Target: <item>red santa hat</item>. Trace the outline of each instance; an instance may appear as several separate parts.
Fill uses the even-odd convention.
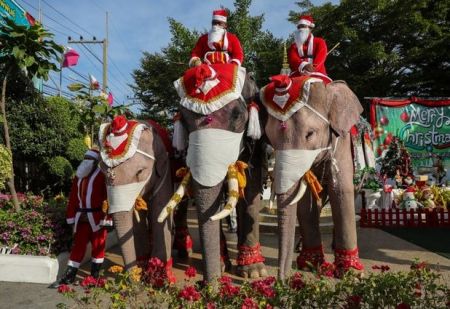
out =
[[[116,116],[111,123],[111,133],[115,135],[120,135],[126,132],[126,130],[128,126],[128,122],[125,116],[123,115],[118,115],[120,116]]]
[[[94,149],[89,149],[89,150],[85,152],[84,156],[85,158],[87,157],[92,158],[96,160],[100,159],[99,158],[99,154],[100,154],[98,150]]]
[[[283,92],[287,91],[291,88],[292,84],[292,80],[290,79],[288,75],[280,74],[281,75],[277,75],[270,77],[270,80],[274,83],[276,92]]]
[[[298,25],[305,25],[309,27],[314,28],[315,26],[314,21],[312,17],[313,16],[307,15],[303,15],[302,17],[301,15],[297,24]]]
[[[218,10],[214,10],[213,12],[213,16],[212,20],[214,21],[227,22],[227,18],[228,14],[226,10],[222,9]]]

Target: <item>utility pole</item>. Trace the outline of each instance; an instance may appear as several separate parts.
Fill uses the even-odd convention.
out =
[[[74,40],[73,41],[71,37],[68,37],[68,43],[73,44],[102,44],[103,48],[103,58],[101,62],[102,62],[103,70],[103,74],[102,89],[104,93],[106,93],[108,81],[107,80],[107,73],[108,68],[107,64],[108,64],[107,60],[108,38],[109,40],[108,25],[108,12],[106,12],[106,24],[105,22],[106,30],[106,35],[104,40],[98,41],[94,36],[92,40],[84,40],[83,37],[80,37],[80,40]]]

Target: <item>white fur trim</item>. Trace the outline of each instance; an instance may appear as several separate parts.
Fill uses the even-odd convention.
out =
[[[120,129],[113,133],[121,133],[125,131],[128,127],[128,123],[124,123],[126,124]]]
[[[289,84],[284,88],[276,88],[274,89],[278,92],[282,92],[286,91],[290,89],[292,85],[292,80],[289,80]]]
[[[305,66],[311,63],[308,63],[310,62],[304,61],[302,62],[301,62],[298,68],[299,72],[303,72]]]
[[[231,62],[235,62],[235,63],[239,65],[237,66],[241,66],[241,64],[242,66],[241,61],[237,60],[239,59],[234,58],[229,61]]]
[[[272,109],[269,104],[265,101],[265,97],[264,93],[266,86],[261,89],[260,94],[260,98],[262,102],[266,107],[269,114],[279,120],[284,121],[288,120],[293,114],[303,107],[308,107],[307,102],[308,102],[310,86],[312,83],[319,82],[324,82],[320,79],[314,78],[310,78],[304,83],[301,97],[297,98],[296,102],[293,105],[285,114],[280,113]]]
[[[89,156],[95,158],[95,159],[99,159],[99,153],[95,151],[91,150],[88,150],[85,154],[85,156]]]
[[[92,263],[95,263],[100,264],[104,262],[104,258],[91,258]]]
[[[315,24],[310,22],[310,21],[304,19],[300,19],[298,23],[296,24],[299,25],[305,25],[311,27],[313,27],[314,29],[315,25]]]
[[[79,268],[80,267],[80,263],[78,262],[74,262],[76,261],[69,260],[67,265],[75,268]]]
[[[174,82],[174,86],[178,93],[181,99],[180,104],[184,107],[194,112],[199,113],[205,115],[212,113],[218,110],[234,100],[238,99],[241,95],[245,80],[246,70],[244,67],[241,66],[237,68],[236,80],[234,81],[235,87],[232,91],[227,94],[216,99],[206,104],[204,102],[200,102],[196,99],[186,94],[183,84],[183,76]]]
[[[142,131],[149,128],[148,126],[142,123],[138,123],[135,128],[133,132],[133,136],[128,137],[132,139],[129,146],[128,152],[121,157],[116,159],[110,158],[107,152],[103,148],[100,153],[103,162],[109,167],[114,167],[124,162],[130,158],[133,157],[136,152],[139,142]],[[100,126],[99,133],[99,142],[102,147],[104,142],[106,135],[107,134],[106,130],[109,124],[110,123],[105,123]]]
[[[227,17],[220,15],[213,15],[212,21],[213,19],[213,21],[215,20],[223,22],[227,22]]]
[[[66,220],[67,224],[74,224],[75,222],[75,218],[74,217],[72,218],[67,218]]]
[[[247,136],[248,136],[254,140],[256,140],[260,139],[262,135],[260,123],[258,110],[255,106],[251,106],[249,112],[249,120],[247,132]]]

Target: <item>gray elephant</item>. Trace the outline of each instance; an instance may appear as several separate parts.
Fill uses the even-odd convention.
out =
[[[237,176],[239,168],[236,163],[243,148],[243,141],[249,115],[247,105],[255,96],[258,90],[255,82],[252,77],[246,74],[245,68],[231,64],[214,64],[210,66],[204,65],[188,70],[184,76],[175,82],[175,86],[181,98],[180,109],[182,127],[189,135],[187,158],[188,173],[172,199],[160,216],[161,222],[172,211],[184,193],[189,179],[197,209],[203,260],[204,279],[209,282],[221,275],[220,236],[220,220],[229,215],[238,202],[239,192]],[[252,179],[262,177],[261,165],[257,164],[246,173],[251,174],[252,180],[246,190],[245,197],[246,205],[238,205],[238,221],[241,221],[238,227],[238,270],[241,276],[259,277],[267,274],[264,265],[259,243],[258,216],[260,199],[259,195],[262,188],[262,181]],[[226,182],[228,190],[228,200],[220,211],[222,192]],[[207,77],[198,83],[198,75]],[[261,183],[261,189],[255,188]]]
[[[109,207],[108,211],[112,216],[117,233],[125,267],[129,269],[137,264],[137,258],[150,256],[158,258],[165,263],[168,278],[172,283],[176,278],[172,275],[171,242],[172,217],[163,223],[157,222],[157,216],[172,195],[173,191],[169,158],[167,149],[160,133],[162,129],[155,123],[150,121],[145,123],[127,119],[123,116],[116,116],[111,123],[102,124],[99,133],[101,148],[101,162],[100,167],[106,176],[108,201]],[[148,211],[139,210],[138,206],[146,203],[134,203],[139,196],[147,203]],[[152,238],[150,239],[150,226]]]
[[[308,77],[289,78],[285,76],[272,77],[272,82],[261,90],[260,97],[269,114],[265,128],[266,134],[275,150],[276,161],[274,170],[279,230],[279,279],[285,279],[291,271],[294,246],[296,216],[298,217],[303,244],[301,252],[297,259],[298,268],[304,268],[309,265],[320,266],[325,261],[319,227],[320,206],[329,197],[334,225],[334,246],[336,274],[339,275],[350,268],[363,269],[358,253],[354,204],[353,163],[352,159],[350,129],[358,122],[362,107],[357,98],[344,82],[338,81],[326,85],[319,79]],[[312,171],[317,177],[319,182],[323,187],[323,191],[312,189],[317,187],[317,183],[313,183],[314,175],[307,171]]]

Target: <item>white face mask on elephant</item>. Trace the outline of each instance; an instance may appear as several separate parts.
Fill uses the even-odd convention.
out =
[[[236,133],[218,129],[202,129],[190,133],[188,151],[186,161],[194,179],[203,186],[211,187],[216,185],[224,179],[227,173],[229,165],[237,161],[240,151],[243,133]]]
[[[107,194],[109,206],[109,214],[110,214],[122,211],[127,211],[131,210],[134,205],[137,198],[150,178],[151,172],[147,179],[141,182],[132,183],[123,185],[111,186],[107,186]]]
[[[278,194],[286,193],[294,184],[298,182],[311,167],[316,158],[322,151],[330,149],[332,147],[326,147],[313,150],[299,150],[295,149],[283,150],[275,150],[275,192]]]

